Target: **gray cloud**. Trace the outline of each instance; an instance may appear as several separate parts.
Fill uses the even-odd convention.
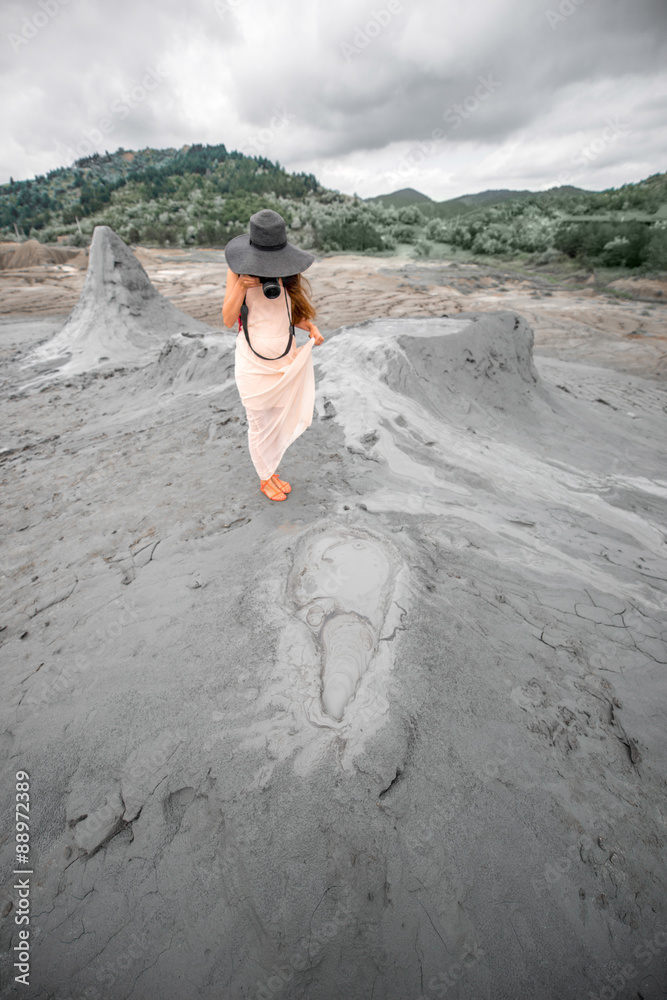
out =
[[[485,186],[536,186],[571,168],[571,161],[614,117],[626,120],[632,133],[631,146],[618,135],[585,164],[582,187],[617,185],[664,168],[667,80],[667,5],[661,0],[479,0],[474,5],[458,0],[380,0],[375,4],[344,0],[335,5],[317,0],[286,0],[278,7],[267,0],[163,0],[159,3],[91,0],[23,0],[5,4],[0,14],[1,82],[5,97],[0,115],[0,179],[27,177],[66,163],[89,148],[104,149],[176,146],[199,141],[265,154],[291,169],[311,169],[325,182],[367,195],[390,189],[401,161],[406,182],[440,198]],[[425,142],[433,147],[411,173],[406,167],[406,155]]]

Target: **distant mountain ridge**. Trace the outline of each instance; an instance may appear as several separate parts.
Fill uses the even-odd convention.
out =
[[[559,193],[565,195],[584,195],[596,193],[572,186],[564,186],[545,192],[534,192],[529,190],[491,189],[437,202],[413,188],[405,188],[386,194],[364,199],[369,202],[378,202],[386,206],[401,207],[415,205],[428,217],[453,218],[479,208],[501,203],[506,201],[533,198],[542,194]]]
[[[420,205],[425,202],[434,204],[433,200],[427,196],[411,187],[407,187],[388,194],[371,197],[363,200],[379,202],[385,205],[390,205],[394,207],[400,207],[404,205],[411,205],[416,204]]]

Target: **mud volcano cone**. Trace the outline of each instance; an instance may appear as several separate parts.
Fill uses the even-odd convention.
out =
[[[212,328],[182,312],[155,289],[141,264],[117,234],[109,226],[97,226],[94,230],[85,282],[78,302],[58,334],[36,349],[28,361],[32,364],[48,362],[51,374],[55,368],[62,374],[70,375],[103,367],[125,365],[143,365],[154,359],[169,336],[178,333],[210,333]]]

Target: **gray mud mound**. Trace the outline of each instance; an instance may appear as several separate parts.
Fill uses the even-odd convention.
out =
[[[204,395],[218,392],[221,386],[235,385],[234,376],[234,338],[217,332],[205,334],[185,332],[171,335],[164,343],[154,363],[143,368],[134,375],[135,392],[144,393],[150,390],[157,392],[189,392]]]
[[[415,482],[428,491],[433,483],[446,490],[453,476],[433,474],[433,466],[451,460],[452,452],[466,457],[472,466],[477,463],[480,447],[491,451],[482,458],[487,475],[497,463],[517,462],[516,475],[534,475],[526,466],[524,450],[540,457],[545,465],[571,461],[573,457],[589,467],[589,471],[615,468],[628,447],[654,461],[652,451],[637,440],[636,427],[603,398],[594,398],[601,405],[585,406],[564,386],[543,380],[534,364],[532,328],[513,311],[458,315],[454,318],[392,319],[373,320],[341,331],[330,340],[320,369],[316,402],[325,419],[332,417],[344,428],[347,450],[387,465],[389,470],[409,477],[403,486],[411,496]],[[605,372],[588,366],[578,366],[605,380]],[[498,465],[497,474],[501,481],[509,470]],[[660,387],[654,403],[664,396]]]
[[[97,369],[123,365],[137,366],[146,364],[156,357],[165,341],[172,333],[209,333],[212,328],[180,311],[155,289],[141,264],[121,239],[107,226],[96,226],[93,234],[86,277],[79,300],[58,334],[40,346],[27,358],[26,363],[43,376],[69,376]]]

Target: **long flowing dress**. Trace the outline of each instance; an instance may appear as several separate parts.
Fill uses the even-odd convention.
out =
[[[282,358],[277,358],[285,349],[289,335],[289,319],[284,292],[273,300],[264,295],[262,285],[248,287],[246,295],[248,333],[253,349],[271,360],[260,359],[249,348],[242,329],[237,334],[235,354],[235,380],[247,414],[249,452],[260,480],[266,480],[276,472],[286,449],[312,423],[315,395],[315,387],[312,351],[314,341],[311,337],[304,345],[297,347],[293,338],[289,353]],[[291,298],[287,292],[291,316],[292,306]]]

